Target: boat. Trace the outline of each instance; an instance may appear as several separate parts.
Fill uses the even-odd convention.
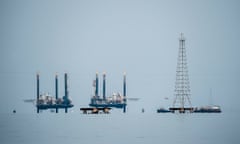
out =
[[[212,100],[212,90],[210,87],[210,95],[209,99],[210,97],[209,102],[210,104],[206,105],[208,106],[204,106],[197,108],[195,108],[194,111],[196,113],[221,113],[222,112],[221,109],[219,105],[215,105],[211,104],[213,102],[211,102]]]
[[[220,106],[219,106],[213,105],[215,106],[206,106],[198,108],[196,108],[194,109],[194,113],[221,113],[222,112]]]
[[[158,110],[157,108],[157,113],[167,113],[171,112],[171,111],[164,108],[159,108]]]
[[[108,114],[110,113],[111,108],[107,107],[101,108],[97,108],[93,107],[95,108],[89,107],[87,108],[80,108],[80,111],[82,111],[84,115],[85,114],[97,114],[101,113]]]

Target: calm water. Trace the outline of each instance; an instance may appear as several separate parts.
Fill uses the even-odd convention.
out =
[[[57,114],[53,113],[45,112],[40,114],[1,114],[0,123],[0,136],[1,144],[40,144],[44,143],[65,144],[124,144],[122,143],[131,144],[158,144],[160,143],[167,144],[221,144],[240,143],[240,117],[238,113],[232,112],[226,112],[219,114],[168,114],[146,113],[130,114],[114,113],[107,115],[86,115],[75,113],[70,113],[66,114],[62,113]]]

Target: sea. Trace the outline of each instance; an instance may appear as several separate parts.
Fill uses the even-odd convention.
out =
[[[43,112],[39,114],[35,113],[8,113],[0,114],[0,143],[3,144],[240,144],[240,116],[238,111],[229,111],[231,110],[220,113],[187,113],[183,114],[163,113],[146,113],[129,113],[113,112],[109,114],[83,114],[79,112],[67,113],[61,112],[57,114],[49,112]]]

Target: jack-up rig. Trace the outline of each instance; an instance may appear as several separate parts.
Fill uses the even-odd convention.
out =
[[[55,89],[56,95],[54,99],[54,97],[49,95],[48,93],[40,94],[40,87],[39,72],[36,77],[37,77],[37,99],[36,103],[37,111],[38,114],[40,110],[52,109],[56,109],[56,113],[58,113],[58,109],[65,109],[65,113],[69,112],[68,111],[68,108],[72,108],[74,105],[73,106],[72,101],[69,96],[68,85],[68,77],[67,73],[64,74],[65,88],[65,94],[62,98],[58,98],[58,76],[56,73],[55,80]]]
[[[98,73],[96,73],[96,78],[93,83],[94,88],[95,88],[94,94],[91,99],[89,106],[97,108],[119,108],[123,109],[124,114],[126,111],[127,102],[126,95],[126,73],[124,73],[123,80],[123,95],[122,95],[119,93],[113,93],[113,95],[109,97],[106,97],[106,73],[103,73],[103,94],[102,98],[99,94],[99,80]]]

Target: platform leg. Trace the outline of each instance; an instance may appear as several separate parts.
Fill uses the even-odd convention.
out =
[[[126,113],[126,106],[124,106],[123,109],[123,113]]]

